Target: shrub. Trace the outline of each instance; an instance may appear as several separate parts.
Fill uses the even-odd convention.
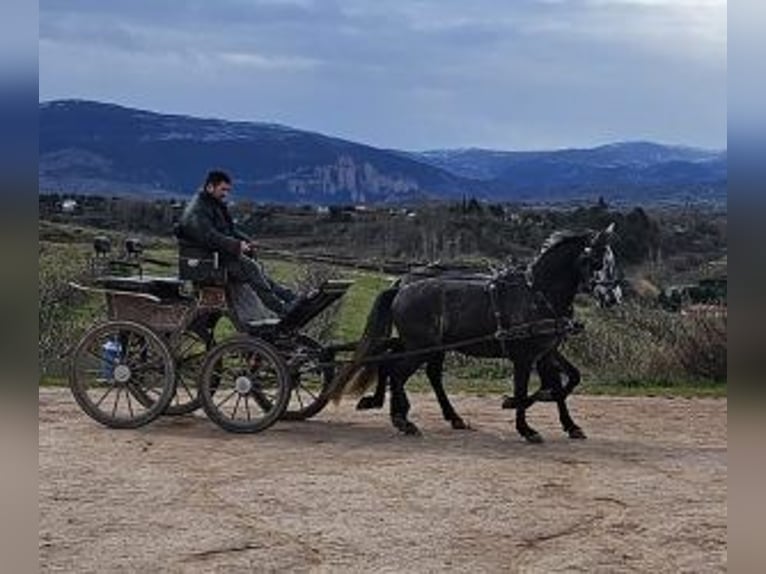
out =
[[[81,282],[87,273],[87,263],[83,252],[74,246],[58,244],[42,244],[39,256],[38,282],[39,296],[39,314],[38,357],[41,377],[64,376],[67,352],[74,346],[82,331],[99,316],[103,314],[103,302],[90,301],[88,297],[70,287],[68,283],[72,281]]]
[[[309,263],[301,268],[301,272],[297,278],[298,289],[305,293],[320,286],[324,282],[331,279],[338,279],[342,276],[336,269],[328,265],[313,263]],[[338,325],[339,314],[338,313],[341,300],[334,303],[327,309],[314,319],[310,323],[306,330],[307,334],[321,341],[328,341],[334,333]]]
[[[639,382],[668,383],[700,381],[713,381],[722,382],[726,380],[726,317],[690,315],[669,312],[652,305],[630,303],[620,307],[606,310],[590,308],[584,311],[586,329],[583,334],[573,337],[565,344],[564,351],[575,363],[598,381],[622,383]]]

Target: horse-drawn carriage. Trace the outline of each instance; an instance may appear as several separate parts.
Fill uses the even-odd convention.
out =
[[[285,317],[252,317],[252,300],[255,296],[248,286],[228,283],[217,254],[182,247],[179,253],[179,277],[145,276],[139,263],[137,276],[98,275],[89,286],[71,284],[78,289],[105,295],[109,320],[88,329],[73,352],[69,375],[70,387],[78,403],[88,415],[105,425],[117,428],[134,428],[148,423],[162,414],[174,415],[190,413],[202,406],[208,416],[226,430],[237,432],[255,432],[265,429],[281,418],[301,420],[315,415],[327,404],[329,386],[335,373],[324,346],[300,330],[346,293],[351,281],[328,280],[305,296]],[[222,317],[229,317],[238,333],[217,343],[216,326]]]
[[[237,299],[234,285],[228,284],[217,254],[182,246],[179,255],[179,278],[102,276],[86,289],[106,294],[110,320],[89,330],[74,351],[69,382],[77,402],[92,418],[111,427],[132,428],[146,424],[161,414],[186,414],[201,406],[209,417],[227,431],[259,432],[282,418],[305,419],[318,413],[330,399],[349,388],[362,392],[375,377],[380,382],[375,397],[363,404],[380,406],[387,386],[391,392],[392,424],[404,433],[415,434],[418,428],[406,418],[410,407],[403,387],[410,376],[424,364],[445,418],[456,428],[466,427],[447,399],[441,380],[445,351],[455,351],[479,357],[504,357],[514,362],[514,394],[502,406],[516,409],[517,432],[534,443],[541,438],[525,421],[525,410],[544,395],[557,402],[563,428],[573,439],[585,436],[569,415],[565,400],[579,380],[579,371],[557,351],[562,341],[581,327],[572,319],[575,294],[583,289],[596,297],[603,306],[620,302],[621,295],[611,243],[612,225],[599,233],[555,233],[547,240],[537,258],[522,272],[507,268],[496,274],[466,277],[437,271],[424,278],[409,274],[376,297],[361,341],[325,346],[300,331],[346,292],[351,281],[328,281],[310,293],[283,318],[243,318],[231,302]],[[215,326],[224,314],[231,318],[239,333],[216,343]],[[541,391],[530,396],[527,392],[531,369],[536,369],[541,379]],[[336,360],[337,352],[354,351],[349,363]]]

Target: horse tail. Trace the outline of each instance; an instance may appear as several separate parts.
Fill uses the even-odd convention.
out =
[[[369,314],[363,335],[356,347],[352,361],[338,372],[333,382],[332,399],[337,402],[345,394],[361,394],[377,381],[379,369],[379,363],[363,363],[364,359],[386,350],[392,330],[393,316],[391,307],[394,299],[400,288],[396,285],[380,293],[377,297]]]

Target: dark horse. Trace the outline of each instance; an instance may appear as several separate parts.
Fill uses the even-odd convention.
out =
[[[464,354],[482,357],[506,356],[514,363],[514,395],[517,431],[530,442],[540,442],[543,438],[526,423],[526,410],[531,404],[527,391],[529,376],[536,362],[550,353],[552,362],[560,356],[553,353],[566,335],[561,330],[531,333],[521,338],[497,339],[492,335],[518,325],[540,325],[543,321],[570,318],[575,295],[581,287],[602,297],[619,299],[613,255],[609,245],[614,226],[599,233],[556,233],[549,238],[525,275],[509,272],[500,275],[488,285],[486,281],[433,278],[393,287],[381,293],[376,300],[351,365],[340,372],[335,387],[337,395],[348,388],[356,392],[362,391],[378,376],[379,366],[363,361],[388,346],[393,325],[398,331],[398,349],[408,354],[390,359],[384,366],[391,386],[391,416],[393,425],[405,434],[416,434],[420,431],[407,417],[410,406],[404,388],[406,381],[424,363],[441,366],[444,353],[442,346],[460,346],[454,350]],[[550,376],[559,376],[559,364],[550,363]]]
[[[537,360],[535,367],[541,382],[541,388],[529,398],[530,405],[537,400],[557,402],[560,421],[564,430],[572,439],[586,439],[585,433],[572,419],[566,404],[566,399],[580,382],[581,378],[580,372],[558,349],[554,349]],[[398,280],[397,285],[401,287],[417,281],[437,277],[442,280],[463,280],[491,282],[495,276],[484,270],[478,270],[474,267],[461,268],[447,267],[435,264],[415,269]],[[456,430],[471,428],[455,410],[448,398],[443,383],[443,373],[445,352],[431,354],[427,361],[426,374],[439,403],[443,417]],[[362,397],[357,404],[357,410],[379,409],[384,406],[386,389],[390,378],[389,366],[384,363],[379,366],[377,385],[373,394]],[[403,350],[399,341],[394,340],[390,342],[388,351],[392,353]],[[516,408],[515,397],[507,397],[503,403],[503,408]],[[501,359],[504,355],[502,345],[498,343],[494,346],[495,356]],[[608,301],[602,301],[602,305],[606,305]]]
[[[558,349],[554,349],[537,360],[535,367],[541,382],[541,388],[529,398],[530,405],[536,401],[553,401],[557,402],[560,424],[572,439],[583,439],[587,436],[572,419],[565,400],[579,384],[581,380],[581,373]],[[420,280],[437,277],[443,280],[469,280],[489,282],[494,278],[495,270],[470,266],[446,266],[436,263],[414,269],[397,281],[396,285],[400,287]],[[442,378],[445,353],[436,353],[427,361],[426,374],[439,403],[443,417],[455,429],[465,429],[470,428],[455,410],[445,392]],[[621,298],[621,291],[618,285],[609,286],[603,279],[614,274],[614,260],[609,260],[602,271],[602,280],[598,282],[594,293],[597,297],[600,306],[606,307],[619,303]],[[357,410],[379,409],[384,406],[386,389],[390,378],[386,364],[380,364],[377,385],[373,394],[362,397],[357,404]],[[402,351],[400,342],[392,339],[389,343],[389,352]],[[503,408],[516,408],[515,397],[507,397],[503,402]],[[504,356],[502,345],[495,345],[496,357],[501,358]]]

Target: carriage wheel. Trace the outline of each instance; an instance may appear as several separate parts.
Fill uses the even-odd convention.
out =
[[[327,404],[330,398],[329,390],[335,374],[335,367],[327,365],[331,358],[320,343],[307,335],[298,335],[295,341],[296,346],[292,348],[288,354],[288,368],[291,376],[292,388],[291,398],[286,411],[282,418],[286,420],[305,420],[318,414]]]
[[[163,415],[179,416],[192,413],[202,406],[202,402],[199,396],[199,377],[205,360],[206,354],[212,345],[212,338],[204,336],[195,330],[190,329],[183,332],[172,350],[175,363],[176,385],[176,392],[168,407],[164,410]]]
[[[177,416],[189,414],[201,407],[201,403],[198,380],[207,352],[211,346],[212,338],[202,330],[190,328],[181,333],[178,339],[171,344],[171,352],[175,365],[176,391],[163,415]],[[153,404],[155,397],[136,389],[134,395],[144,406],[149,407]]]
[[[200,397],[205,411],[209,418],[226,430],[233,432],[252,433],[266,429],[278,420],[283,414],[290,398],[291,382],[285,361],[274,347],[262,340],[244,335],[237,335],[216,346],[207,356],[200,380]]]
[[[88,415],[102,424],[115,428],[136,428],[152,421],[166,409],[175,391],[175,373],[173,359],[167,345],[153,331],[139,324],[126,321],[112,321],[93,328],[85,334],[74,351],[69,374],[70,388],[77,402]],[[151,397],[151,401],[142,401],[138,397]]]

